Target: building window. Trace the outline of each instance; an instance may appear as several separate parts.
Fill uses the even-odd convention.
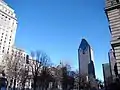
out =
[[[116,0],[117,3],[119,3],[119,0]]]
[[[11,51],[14,52],[14,50]]]
[[[120,39],[120,35],[119,37],[116,39]]]
[[[2,53],[4,53],[4,50],[2,50]]]
[[[114,4],[112,0],[111,3],[112,7]]]
[[[4,46],[3,49],[5,48]]]
[[[2,35],[4,34],[3,32]]]
[[[6,41],[3,42],[6,43]]]
[[[8,40],[11,41],[11,39]]]
[[[85,51],[83,51],[83,54],[85,54]]]
[[[7,51],[7,54],[9,54],[9,51]]]
[[[10,45],[10,42],[9,43]]]
[[[3,36],[0,37],[3,38]]]
[[[2,42],[2,39],[1,40]]]

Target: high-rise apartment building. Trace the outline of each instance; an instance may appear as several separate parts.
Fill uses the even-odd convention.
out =
[[[105,11],[109,22],[109,26],[112,38],[111,41],[111,45],[115,53],[115,57],[117,65],[118,73],[119,75],[120,73],[120,0],[106,0],[106,4]]]
[[[5,54],[9,54],[10,51],[11,53],[12,48],[11,48],[14,44],[16,31],[17,25],[17,21],[16,14],[15,14],[13,9],[8,6],[3,0],[0,0],[0,56],[3,56]]]
[[[6,59],[3,58],[6,58],[8,56],[9,58],[9,55],[13,57],[10,59],[13,64],[14,60],[19,60],[19,68],[21,68],[25,66],[26,69],[28,66],[29,61],[29,57],[25,51],[21,49],[17,48],[14,45],[16,32],[17,26],[18,21],[17,23],[17,21],[16,14],[15,14],[13,9],[6,4],[3,0],[0,0],[0,66],[5,68],[0,69],[0,75],[3,70],[5,74],[6,72],[7,82],[8,80],[8,85],[10,84],[12,87],[11,83],[10,83],[13,78],[9,77],[10,75],[7,74],[6,64],[6,60],[5,62]],[[16,82],[16,87],[19,87],[20,84],[17,84],[20,82]],[[27,81],[25,87],[28,87],[32,85],[27,84]]]
[[[95,71],[94,64],[93,55],[93,51],[89,44],[88,43],[85,39],[82,39],[81,43],[78,50],[78,54],[79,66],[79,73],[82,75],[86,76],[87,81],[88,80],[92,77],[93,78],[95,78]]]

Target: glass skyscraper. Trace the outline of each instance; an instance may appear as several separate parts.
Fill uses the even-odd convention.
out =
[[[111,84],[112,80],[112,76],[111,78],[112,74],[111,76],[110,64],[108,63],[104,63],[106,64],[102,64],[103,70],[104,79],[104,83],[107,90],[109,84]]]
[[[87,77],[85,78],[89,80],[91,78],[95,78],[95,73],[94,62],[93,55],[93,51],[89,44],[88,43],[85,39],[82,39],[81,43],[78,50],[78,54],[79,66],[79,71],[80,75],[83,75]]]

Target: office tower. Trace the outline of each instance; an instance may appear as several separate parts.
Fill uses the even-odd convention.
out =
[[[103,70],[104,82],[104,83],[107,90],[108,85],[112,82],[111,74],[110,67],[109,63],[104,63],[106,64],[102,64]]]
[[[112,38],[111,41],[112,50],[113,49],[115,53],[116,64],[117,63],[118,74],[120,74],[120,0],[106,0],[106,5],[105,10],[109,23],[109,27]]]
[[[3,0],[0,0],[0,56],[4,56],[2,55],[7,54],[10,52],[11,52],[11,48],[14,44],[16,31],[17,25],[17,21],[16,14],[15,14],[13,9],[8,6]]]
[[[85,39],[82,39],[81,43],[78,50],[78,54],[79,66],[79,71],[80,75],[82,75],[86,76],[86,78],[87,82],[90,78],[95,78],[95,71],[94,66],[93,53],[92,49],[88,43]]]
[[[111,48],[108,54],[110,67],[112,77],[113,81],[115,77],[115,73],[114,69],[116,61],[114,56],[114,52]]]

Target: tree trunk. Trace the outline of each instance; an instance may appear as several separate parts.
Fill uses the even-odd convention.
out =
[[[25,81],[23,81],[22,86],[22,90],[25,90]]]
[[[36,85],[37,81],[36,76],[34,79],[33,90],[36,90]]]
[[[46,90],[47,90],[48,86],[48,83],[45,79],[45,85],[44,83],[45,89]]]
[[[42,85],[42,90],[44,90],[44,82],[42,82],[41,87]]]
[[[14,79],[13,90],[15,90],[16,84],[16,79]]]

